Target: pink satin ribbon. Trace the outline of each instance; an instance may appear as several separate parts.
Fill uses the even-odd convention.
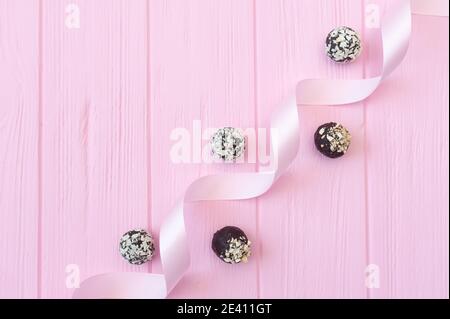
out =
[[[164,274],[132,273],[113,273],[94,276],[84,281],[74,294],[74,298],[165,298],[189,269],[190,262],[189,249],[184,218],[184,204],[188,202],[220,200],[240,200],[254,198],[260,196],[269,190],[273,184],[295,158],[298,150],[299,140],[299,126],[297,105],[338,105],[355,103],[369,97],[384,79],[401,63],[407,51],[411,30],[411,13],[430,15],[448,16],[448,0],[399,0],[396,7],[390,10],[384,19],[381,27],[383,46],[383,68],[379,76],[367,79],[351,80],[307,79],[298,83],[296,93],[297,97],[290,97],[271,119],[271,139],[272,161],[276,163],[275,168],[264,172],[226,175],[213,175],[200,178],[190,185],[183,196],[165,220],[160,229],[160,256]],[[411,3],[414,10],[411,12]]]

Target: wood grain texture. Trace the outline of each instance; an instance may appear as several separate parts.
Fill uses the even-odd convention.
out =
[[[170,157],[170,149],[174,142],[170,140],[171,132],[177,128],[186,128],[192,137],[194,121],[198,121],[201,132],[207,129],[228,126],[247,128],[254,127],[255,119],[254,89],[252,2],[239,0],[209,2],[208,1],[151,1],[150,5],[151,111],[151,147],[152,221],[154,232],[158,231],[162,221],[190,183],[199,177],[207,174],[254,170],[254,164],[224,165],[192,164],[174,164]],[[257,297],[257,255],[249,264],[232,267],[219,261],[212,252],[210,245],[214,232],[223,226],[234,225],[240,227],[253,239],[256,235],[256,214],[255,201],[205,203],[189,205],[186,217],[188,233],[191,249],[192,267],[170,296],[176,298]],[[209,138],[207,133],[204,140],[196,140],[191,143],[206,144]],[[160,266],[155,264],[155,270],[160,270]]]
[[[366,123],[367,137],[367,186],[370,243],[369,250],[370,263],[378,265],[380,272],[380,289],[370,289],[371,296],[375,298],[449,298],[448,276],[449,266],[449,191],[448,187],[449,175],[449,148],[448,97],[449,51],[448,42],[441,39],[448,39],[448,18],[413,16],[413,29],[409,51],[403,63],[367,102],[367,119]]]
[[[301,140],[299,154],[287,174],[276,184],[271,192],[259,200],[260,228],[260,237],[262,241],[261,278],[261,297],[273,298],[364,298],[366,294],[364,284],[365,252],[365,204],[364,181],[363,106],[360,104],[342,107],[319,107],[299,106]],[[256,2],[257,59],[258,63],[258,111],[260,123],[266,123],[271,113],[288,94],[292,94],[297,82],[305,78],[361,78],[363,69],[362,59],[351,65],[337,66],[329,61],[324,53],[324,40],[327,33],[338,25],[350,25],[359,30],[362,24],[362,5],[356,1],[268,1]],[[331,160],[323,157],[315,150],[313,136],[317,126],[331,121],[340,122],[352,132],[353,138],[351,148],[343,159]]]
[[[0,298],[37,298],[38,286],[38,227],[39,211],[38,207],[39,145],[39,104],[38,55],[39,47],[38,24],[39,12],[37,3],[29,3],[25,0],[0,0],[0,7],[0,246],[3,254],[0,260]]]
[[[191,163],[200,155],[191,153],[190,163],[175,164],[170,155],[177,129],[185,129],[191,140],[191,151],[196,152],[210,139],[206,129],[227,126],[246,128],[267,128],[271,114],[293,90],[297,81],[307,78],[365,78],[379,73],[381,48],[379,29],[364,25],[365,6],[378,4],[381,15],[389,9],[389,0],[169,0],[0,0],[0,248],[9,258],[0,258],[0,298],[69,298],[74,290],[66,285],[68,264],[78,265],[82,279],[100,273],[116,271],[161,272],[159,256],[150,264],[132,268],[119,256],[117,244],[122,233],[136,227],[147,228],[157,237],[160,225],[189,184],[197,178],[208,174],[258,171],[257,164],[223,164]],[[449,73],[448,18],[414,16],[411,46],[402,66],[366,102],[347,106],[299,106],[301,143],[299,155],[289,170],[266,195],[256,200],[189,204],[185,215],[193,266],[169,297],[174,298],[448,298],[449,264],[449,172],[448,77]],[[213,233],[226,224],[241,227],[253,242],[254,253],[247,265],[230,266],[217,259],[209,247]],[[365,48],[363,56],[351,65],[335,65],[323,54],[325,34],[338,25],[350,25],[362,33]],[[318,125],[330,121],[342,122],[354,136],[348,155],[338,160],[325,159],[314,149],[313,134]],[[80,8],[80,29],[65,27],[66,8],[72,2]],[[367,264],[380,266],[380,289],[366,289]]]
[[[118,254],[118,241],[121,235],[131,228],[140,227],[147,228],[147,163],[146,142],[147,86],[147,60],[146,1],[77,1],[80,11],[80,29],[67,29],[63,19],[66,6],[70,1],[43,1],[43,112],[44,118],[42,152],[43,156],[42,191],[43,200],[42,231],[42,297],[70,297],[73,291],[66,287],[66,266],[72,264],[79,265],[82,279],[99,273],[115,271],[147,271],[147,267],[131,267]]]

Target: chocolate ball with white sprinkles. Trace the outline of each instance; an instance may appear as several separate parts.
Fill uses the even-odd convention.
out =
[[[347,151],[350,145],[351,141],[351,136],[348,130],[340,124],[331,122],[321,125],[316,131],[314,137],[315,146],[319,152],[326,156],[330,158],[337,158],[343,156]]]
[[[246,235],[240,228],[232,226],[226,226],[215,233],[212,240],[212,248],[216,255],[223,261],[230,264],[236,264],[242,262],[246,263],[251,254],[251,243],[248,239]]]
[[[212,150],[213,155],[225,161],[233,161],[240,157],[244,153],[245,149],[245,138],[239,129],[234,128],[230,127],[225,127],[217,130],[213,135],[210,142]]]
[[[344,26],[336,28],[329,33],[326,39],[326,51],[328,56],[334,61],[340,63],[352,62],[360,55],[362,48],[361,40],[357,32],[351,28]]]
[[[134,265],[140,265],[146,262],[151,260],[154,254],[155,250],[154,241],[151,235],[144,230],[140,229],[136,229],[127,232],[121,237],[119,246],[120,250],[120,254],[130,263]]]

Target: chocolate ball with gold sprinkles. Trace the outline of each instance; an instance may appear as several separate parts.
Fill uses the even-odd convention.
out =
[[[131,264],[136,265],[140,265],[146,262],[151,260],[154,254],[155,250],[154,241],[151,235],[144,230],[140,229],[135,229],[127,232],[121,237],[119,247],[121,255]]]
[[[317,129],[315,133],[314,138],[315,145],[318,151],[324,155],[330,158],[338,158],[344,155],[347,151],[350,145],[351,141],[351,136],[348,130],[340,124],[334,122],[330,122],[322,125]]]
[[[351,28],[345,26],[341,26],[334,29],[329,33],[326,39],[326,51],[329,58],[338,63],[345,63],[354,61],[360,54],[362,50],[361,40],[357,32]]]
[[[212,240],[212,249],[219,258],[223,261],[230,264],[236,264],[242,262],[246,263],[251,254],[251,243],[248,239],[246,235],[240,228],[233,226],[226,226],[215,233]]]

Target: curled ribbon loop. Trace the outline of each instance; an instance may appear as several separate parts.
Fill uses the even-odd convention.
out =
[[[372,94],[383,80],[401,63],[407,51],[411,30],[411,0],[399,0],[396,7],[390,10],[384,19],[381,28],[383,47],[383,67],[379,76],[367,79],[351,80],[309,79],[299,82],[296,91],[296,97],[289,98],[283,106],[279,108],[272,118],[270,135],[272,152],[272,162],[276,163],[275,168],[256,173],[246,173],[227,175],[212,175],[199,178],[188,187],[183,197],[167,217],[161,227],[160,234],[160,256],[164,274],[132,273],[117,273],[103,274],[88,278],[74,294],[74,298],[165,298],[176,285],[188,269],[190,264],[189,250],[184,218],[184,204],[188,202],[222,200],[240,200],[254,198],[260,196],[269,190],[273,184],[295,158],[298,151],[299,139],[299,126],[297,105],[339,105],[359,102]],[[448,0],[416,0],[412,2],[414,13],[420,14],[448,16]]]

